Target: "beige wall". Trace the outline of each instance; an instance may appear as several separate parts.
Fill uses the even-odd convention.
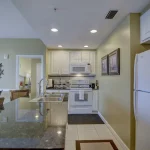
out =
[[[109,37],[99,48],[97,51],[97,75],[99,82],[100,87],[99,92],[99,110],[100,112],[117,133],[128,146],[130,146],[130,86],[131,88],[130,79],[130,17],[128,16],[119,26]],[[102,76],[101,73],[101,58],[104,56],[117,49],[117,48],[121,48],[120,53],[121,60],[120,64],[121,69],[121,73],[120,75],[112,76]]]
[[[133,150],[135,145],[135,120],[133,110],[133,94],[134,72],[134,64],[135,54],[150,49],[150,45],[141,45],[140,42],[140,14],[130,14],[118,27],[98,49],[97,52],[97,75],[99,82],[100,86],[99,93],[99,110],[104,117],[117,133],[128,147]],[[101,58],[107,54],[118,48],[122,49],[121,50],[120,55],[121,59],[120,64],[121,69],[121,73],[120,75],[112,76],[102,76],[101,73]]]
[[[37,86],[36,81],[37,83],[36,79],[37,75],[37,69],[36,71],[37,67],[37,64],[40,63],[41,63],[41,59],[31,59],[31,97],[34,97],[32,98],[36,97]]]
[[[44,44],[43,44],[41,40],[37,39],[0,39],[0,62],[3,63],[4,67],[4,74],[0,80],[0,89],[12,89],[16,88],[16,55],[43,55],[44,57],[44,75],[45,77],[46,68],[45,70],[46,58],[46,48]],[[6,60],[5,61],[3,57],[5,53],[10,55],[10,58]]]

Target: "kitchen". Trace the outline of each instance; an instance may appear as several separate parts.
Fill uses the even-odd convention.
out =
[[[49,71],[48,70],[49,83],[46,92],[51,93],[58,92],[69,93],[69,102],[71,102],[70,98],[76,97],[75,96],[75,91],[78,93],[85,92],[83,95],[87,93],[88,98],[87,98],[89,103],[92,107],[90,113],[94,112],[94,110],[97,114],[98,108],[97,110],[98,97],[97,99],[98,93],[98,81],[96,81],[96,69],[95,71],[96,65],[95,59],[96,57],[96,52],[95,50],[79,51],[66,51],[60,50],[54,51],[50,50],[48,55],[48,59],[49,65],[47,66]],[[68,108],[70,108],[70,104],[69,103]],[[80,113],[85,113],[81,111],[80,111]],[[76,114],[78,111],[77,109]]]
[[[126,4],[122,1],[112,1],[108,0],[102,1],[70,1],[66,0],[58,1],[48,1],[34,0],[30,1],[10,0],[0,0],[0,19],[3,20],[0,26],[0,128],[0,149],[8,148],[19,149],[44,149],[77,150],[92,149],[98,147],[97,149],[141,150],[142,149],[149,150],[149,116],[149,80],[149,51],[150,47],[149,43],[150,39],[150,10],[149,0],[131,0],[127,0]],[[40,79],[38,82],[35,97],[31,98],[30,88],[34,80],[30,80],[31,76],[26,74],[23,68],[24,76],[28,79],[26,85],[18,87],[18,78],[17,73],[20,66],[17,59],[22,56],[41,58],[40,67],[41,77],[38,72]],[[29,87],[26,92],[24,88]],[[14,98],[11,97],[13,92]],[[34,67],[34,74],[36,72]]]

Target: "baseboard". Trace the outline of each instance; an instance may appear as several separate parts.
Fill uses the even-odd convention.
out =
[[[115,131],[105,119],[99,111],[98,114],[103,121],[106,125],[110,131],[119,143],[120,145],[123,149],[124,150],[130,150],[126,145]]]

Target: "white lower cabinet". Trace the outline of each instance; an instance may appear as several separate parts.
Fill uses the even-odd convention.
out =
[[[99,91],[97,90],[93,90],[93,98],[92,111],[98,111],[98,95]]]

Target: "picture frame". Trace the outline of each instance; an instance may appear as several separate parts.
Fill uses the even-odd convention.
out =
[[[109,75],[108,72],[109,71],[108,68],[109,67],[108,64],[109,64],[108,61],[108,55],[107,55],[101,58],[101,69],[102,75]]]
[[[109,70],[109,75],[120,75],[120,48],[118,48],[118,49],[112,52],[108,55],[108,59],[109,65],[108,64],[109,68],[108,66]]]

